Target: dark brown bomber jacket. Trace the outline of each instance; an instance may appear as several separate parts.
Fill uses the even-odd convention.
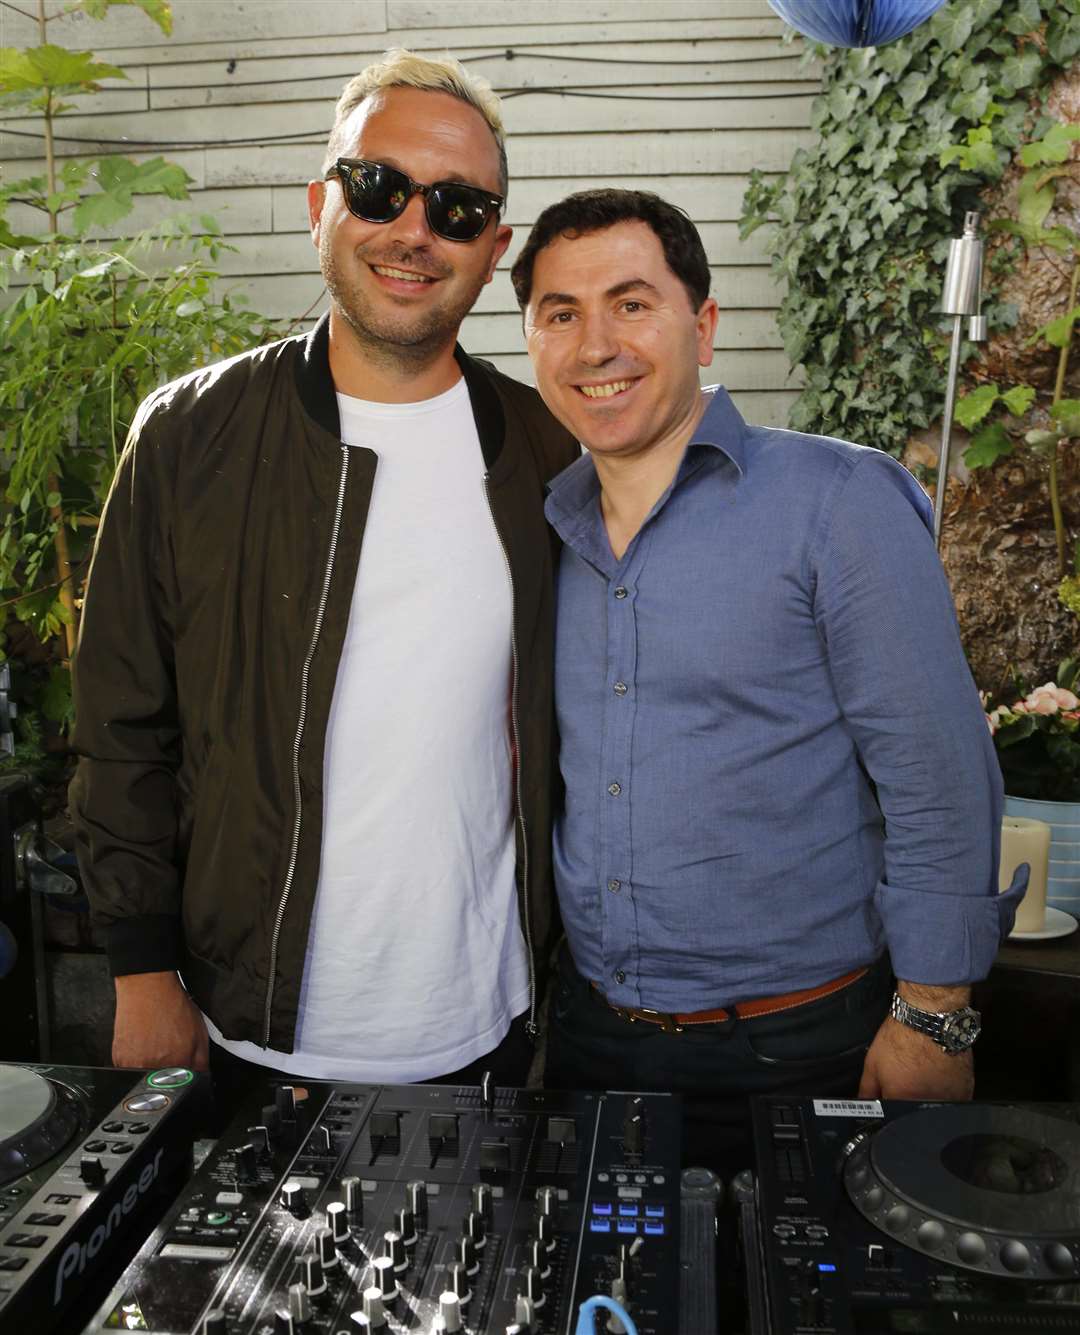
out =
[[[319,865],[325,735],[378,456],[341,444],[325,318],[310,334],[270,345],[185,377],[152,394],[139,409],[103,516],[89,582],[75,667],[75,748],[81,759],[70,793],[82,875],[115,975],[179,968],[194,999],[228,1037],[292,1052],[301,978]],[[512,580],[518,882],[522,923],[530,955],[534,1023],[537,973],[554,929],[550,836],[554,757],[552,692],[554,540],[543,518],[544,484],[580,453],[533,391],[458,350],[486,465],[485,489]]]

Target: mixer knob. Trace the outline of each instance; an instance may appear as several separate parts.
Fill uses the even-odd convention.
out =
[[[287,1309],[277,1309],[274,1314],[274,1335],[297,1335],[297,1328],[291,1311]]]
[[[304,1189],[299,1181],[295,1179],[288,1179],[282,1186],[280,1194],[280,1201],[281,1205],[295,1215],[299,1216],[306,1211],[306,1199]]]
[[[529,1299],[535,1309],[539,1309],[544,1304],[545,1296],[540,1271],[535,1267],[527,1265],[522,1272],[523,1288],[523,1295]]]
[[[455,1294],[463,1307],[469,1301],[471,1294],[469,1279],[465,1266],[460,1261],[450,1262],[447,1268],[447,1287],[449,1291]]]
[[[475,1245],[469,1237],[465,1236],[459,1240],[458,1258],[466,1270],[467,1274],[473,1275],[479,1271],[479,1264]]]
[[[288,1293],[289,1311],[295,1326],[303,1326],[311,1319],[311,1306],[307,1286],[300,1281],[289,1286]]]
[[[480,1096],[483,1107],[488,1110],[494,1110],[496,1098],[496,1088],[491,1071],[485,1071],[482,1076],[480,1084]]]
[[[384,1255],[391,1260],[395,1274],[406,1270],[408,1265],[408,1258],[402,1235],[396,1230],[389,1230],[384,1233],[383,1242],[383,1249]]]
[[[326,1206],[326,1217],[335,1245],[345,1244],[350,1236],[348,1214],[346,1205],[340,1201],[333,1201]]]
[[[301,1266],[307,1291],[310,1296],[318,1296],[326,1291],[326,1283],[324,1271],[321,1259],[315,1252],[304,1254],[301,1260]]]
[[[205,1316],[201,1330],[201,1335],[227,1335],[227,1319],[226,1312],[222,1309],[214,1309]]]
[[[384,1303],[392,1301],[398,1296],[398,1287],[393,1260],[390,1256],[384,1255],[374,1259],[372,1266],[374,1278],[374,1285],[378,1287],[380,1296]]]
[[[315,1231],[314,1240],[316,1250],[324,1270],[330,1270],[336,1267],[339,1262],[332,1231],[327,1227],[320,1227]]]
[[[472,1186],[471,1191],[472,1210],[482,1216],[486,1222],[491,1223],[493,1216],[493,1195],[491,1185],[485,1182],[477,1182]]]
[[[384,1298],[381,1288],[376,1284],[364,1290],[362,1297],[362,1315],[366,1322],[369,1329],[374,1330],[385,1329],[388,1325],[388,1321],[384,1306]]]
[[[248,1143],[237,1149],[235,1156],[235,1173],[238,1181],[252,1182],[257,1178],[257,1154],[254,1144]]]
[[[530,1238],[526,1245],[527,1263],[540,1271],[542,1278],[546,1278],[552,1273],[547,1248],[538,1238]]]
[[[345,1194],[345,1205],[350,1221],[355,1225],[361,1224],[363,1220],[363,1196],[361,1179],[357,1177],[345,1177],[341,1184]]]
[[[458,1295],[452,1291],[444,1291],[439,1297],[439,1315],[442,1321],[444,1330],[450,1335],[463,1330],[463,1323],[461,1309],[461,1301]]]
[[[624,1279],[617,1277],[611,1282],[611,1297],[626,1310],[628,1305],[627,1287]],[[626,1335],[626,1326],[620,1317],[616,1313],[610,1312],[604,1329],[612,1335]]]
[[[624,1118],[623,1143],[625,1152],[629,1155],[640,1155],[644,1149],[645,1139],[645,1104],[641,1098],[628,1099]]]
[[[281,1130],[281,1118],[276,1105],[271,1104],[262,1106],[261,1115],[261,1121],[268,1142],[278,1135]]]
[[[415,1223],[420,1227],[424,1226],[427,1220],[428,1204],[426,1183],[420,1179],[408,1183],[406,1187],[406,1201],[407,1207],[413,1214]]]
[[[551,1216],[541,1214],[536,1221],[536,1230],[537,1238],[548,1253],[555,1249],[555,1236],[554,1221]]]
[[[538,1214],[552,1217],[553,1222],[556,1216],[558,1207],[558,1192],[556,1188],[548,1186],[538,1188],[536,1195]]]
[[[411,1210],[406,1207],[398,1210],[395,1216],[395,1225],[406,1247],[414,1247],[417,1241],[417,1236],[414,1217]]]
[[[519,1293],[515,1301],[515,1321],[522,1335],[530,1335],[535,1319],[535,1308],[533,1302],[526,1295]]]
[[[464,1233],[474,1244],[478,1250],[483,1248],[486,1243],[486,1229],[484,1216],[474,1211],[470,1211],[464,1222]]]
[[[296,1100],[294,1087],[290,1085],[280,1085],[275,1088],[274,1095],[274,1104],[278,1117],[282,1124],[296,1121]]]

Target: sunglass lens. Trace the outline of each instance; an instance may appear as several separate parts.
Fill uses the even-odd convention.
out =
[[[489,207],[486,199],[480,192],[469,187],[452,185],[440,185],[428,196],[429,216],[433,229],[449,240],[467,241],[475,239],[482,233],[488,219]]]
[[[377,222],[386,222],[397,216],[404,208],[408,200],[408,180],[402,173],[378,164],[362,164],[351,168],[344,178],[347,205],[352,212],[365,220]]]

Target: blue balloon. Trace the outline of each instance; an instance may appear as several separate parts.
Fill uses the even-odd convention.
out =
[[[788,24],[802,34],[820,42],[839,47],[858,47],[879,46],[906,35],[945,4],[946,0],[768,0],[770,7]]]

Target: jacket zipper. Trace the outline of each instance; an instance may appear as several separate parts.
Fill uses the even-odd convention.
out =
[[[270,1045],[272,1004],[276,977],[277,954],[281,928],[295,873],[302,823],[302,800],[299,769],[299,758],[307,712],[310,669],[319,639],[327,603],[343,511],[349,460],[348,447],[343,445],[339,488],[320,600],[310,643],[302,670],[300,704],[296,731],[293,744],[293,782],[295,813],[290,856],[271,941],[270,960],[265,1009],[264,1048]]]
[[[523,760],[518,722],[518,709],[519,665],[516,629],[516,592],[509,554],[492,505],[490,489],[490,474],[485,474],[484,481],[485,496],[496,534],[500,544],[511,588],[512,602],[511,645],[512,657],[511,729],[516,760],[515,775],[515,797],[516,819],[520,829],[523,849],[521,918],[527,951],[530,1005],[526,1033],[534,1041],[538,1033],[536,1018],[536,992],[535,963],[529,914],[529,847],[521,787]]]

